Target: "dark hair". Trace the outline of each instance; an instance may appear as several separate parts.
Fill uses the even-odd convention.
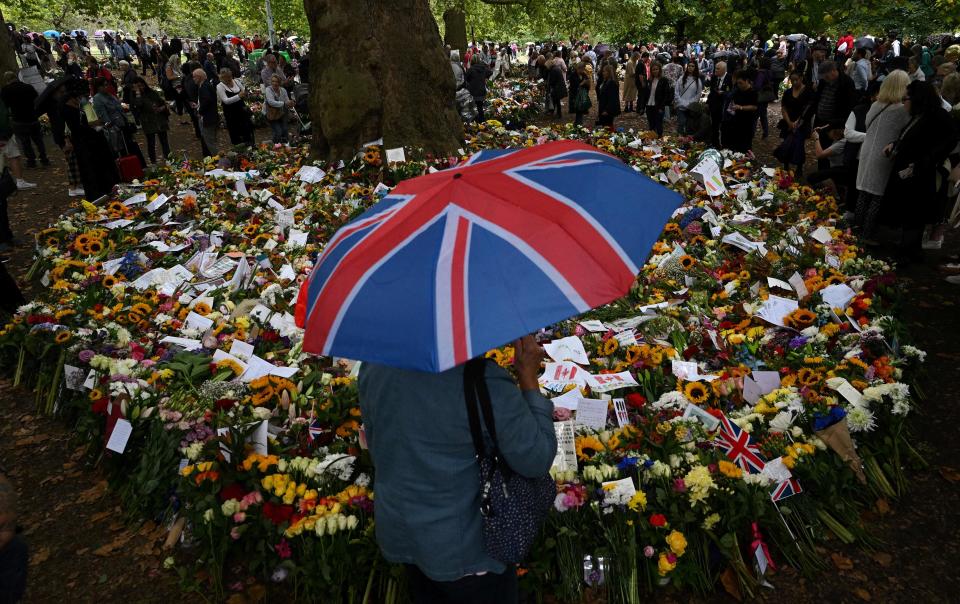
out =
[[[827,74],[832,72],[838,69],[836,62],[832,60],[826,60],[821,62],[819,68],[819,74]]]
[[[107,79],[103,77],[97,77],[93,79],[93,87],[94,91],[98,91],[99,89],[107,84]]]
[[[696,61],[689,61],[684,69],[682,80],[685,85],[689,76],[696,80],[700,80],[700,72],[699,67]],[[693,67],[693,74],[689,74],[686,68],[692,65]]]
[[[911,101],[910,110],[910,116],[924,115],[932,112],[941,107],[941,100],[939,95],[932,83],[924,81],[915,80],[907,86],[907,95]]]
[[[750,82],[752,85],[752,79],[748,70],[744,69],[740,69],[734,73],[734,80],[742,80]]]
[[[863,47],[859,47],[861,48],[857,48],[854,52],[855,55],[859,57],[865,57],[866,55],[866,49]]]

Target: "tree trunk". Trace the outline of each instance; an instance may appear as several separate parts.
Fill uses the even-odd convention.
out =
[[[311,31],[311,116],[314,134],[313,151],[316,156],[328,159],[346,159],[352,157],[365,143],[382,137],[385,148],[408,146],[439,154],[446,154],[462,146],[462,123],[456,110],[454,80],[448,57],[444,56],[438,29],[427,0],[304,0]]]
[[[447,10],[443,13],[444,25],[444,43],[459,52],[463,56],[467,47],[467,39],[465,19],[465,14],[462,8],[452,8]]]
[[[18,73],[19,69],[19,65],[15,48],[9,31],[1,10],[0,11],[0,75],[6,72]]]

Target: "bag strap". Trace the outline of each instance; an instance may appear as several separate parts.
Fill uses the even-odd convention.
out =
[[[869,129],[869,128],[876,120],[887,108],[891,106],[892,105],[888,103],[871,119],[869,123],[866,123],[865,128],[865,129]]]
[[[486,452],[480,425],[479,414],[477,408],[478,398],[476,385],[478,372],[482,378],[483,367],[476,364],[474,359],[466,363],[464,367],[463,382],[465,400],[472,439],[476,455],[478,459],[484,456]]]
[[[464,369],[464,390],[470,427],[475,450],[478,456],[482,456],[487,453],[480,427],[480,419],[477,409],[478,403],[483,416],[483,422],[493,443],[491,454],[494,458],[499,458],[499,449],[495,423],[489,391],[485,379],[486,358],[475,358],[467,362]]]

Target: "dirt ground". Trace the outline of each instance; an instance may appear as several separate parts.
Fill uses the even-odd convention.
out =
[[[956,564],[960,559],[960,466],[956,433],[960,412],[960,387],[956,381],[960,364],[960,315],[957,311],[958,287],[945,282],[938,265],[949,251],[930,253],[927,262],[897,271],[913,300],[902,311],[919,347],[929,352],[923,390],[926,395],[913,421],[914,438],[930,463],[929,469],[914,475],[909,492],[886,513],[873,512],[864,517],[883,544],[870,553],[835,542],[826,542],[822,554],[834,565],[816,581],[808,581],[786,568],[770,580],[775,587],[762,593],[762,600],[794,603],[875,601],[880,602],[957,602],[960,585]],[[200,594],[183,592],[175,572],[163,570],[165,527],[125,522],[116,496],[109,491],[97,468],[85,466],[70,444],[71,426],[37,415],[31,393],[12,389],[9,381],[0,381],[0,462],[10,469],[21,497],[21,522],[31,553],[27,602],[206,602]],[[27,170],[24,177],[40,186],[17,194],[10,202],[11,224],[23,244],[5,258],[9,269],[21,282],[30,265],[32,234],[46,226],[74,201],[67,197],[64,158],[48,138],[52,167]],[[200,150],[190,127],[172,117],[172,148],[196,158]],[[756,152],[767,159],[777,140],[774,133],[768,140],[757,140]],[[617,121],[618,126],[642,128],[638,114],[626,114]],[[780,117],[776,105],[771,106],[771,125]],[[731,601],[731,597],[718,593],[710,601]],[[954,234],[950,254],[959,250]],[[266,138],[269,132],[261,129],[257,138]],[[233,604],[248,601],[243,597],[234,597]],[[689,598],[674,594],[682,602]]]

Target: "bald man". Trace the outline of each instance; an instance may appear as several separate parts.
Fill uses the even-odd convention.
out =
[[[200,122],[201,138],[200,136],[201,145],[204,156],[212,156],[218,153],[217,137],[219,128],[219,115],[217,109],[217,100],[215,88],[208,80],[204,70],[199,68],[192,71],[192,77],[197,87],[197,101],[195,105]]]

